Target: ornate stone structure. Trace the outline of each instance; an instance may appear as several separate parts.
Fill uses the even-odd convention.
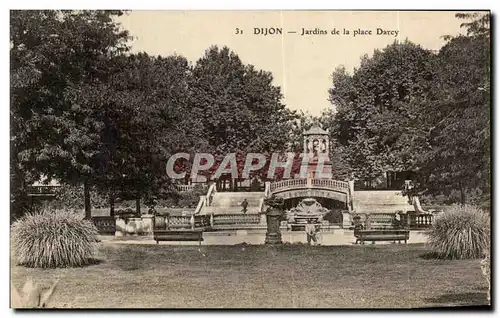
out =
[[[331,173],[332,167],[331,163],[329,159],[329,150],[330,146],[329,141],[329,134],[328,130],[323,130],[320,126],[316,124],[307,131],[303,132],[304,142],[304,154],[309,157],[308,165],[307,170],[307,177],[311,178],[315,178],[317,174],[318,163],[318,159],[322,157],[323,166],[322,173]]]
[[[287,212],[287,219],[288,223],[295,224],[304,224],[311,220],[315,222],[321,222],[324,215],[331,211],[322,206],[316,199],[312,198],[305,198],[294,208]]]

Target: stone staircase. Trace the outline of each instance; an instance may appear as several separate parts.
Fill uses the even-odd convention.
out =
[[[247,210],[247,214],[257,214],[260,212],[261,204],[262,199],[266,196],[264,192],[217,192],[214,196],[210,205],[202,208],[201,214],[243,214],[241,204],[245,198],[248,202]]]
[[[414,211],[414,207],[408,203],[407,197],[401,195],[401,191],[393,190],[380,190],[378,191],[355,191],[354,196],[354,210],[358,213],[393,213],[399,210],[405,212]]]

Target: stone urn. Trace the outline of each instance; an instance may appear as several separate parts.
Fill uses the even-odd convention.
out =
[[[265,202],[268,207],[266,215],[267,229],[265,241],[265,244],[282,244],[282,239],[280,229],[280,225],[281,219],[284,213],[283,206],[283,199],[279,198],[273,198],[273,197],[266,200]]]

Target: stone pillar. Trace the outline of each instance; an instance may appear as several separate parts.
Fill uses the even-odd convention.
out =
[[[126,224],[125,219],[117,216],[115,216],[115,221],[116,227],[115,232],[115,236],[124,236],[126,232]]]
[[[195,227],[195,220],[194,215],[195,214],[191,215],[190,221],[191,229],[192,230],[194,231]]]
[[[153,235],[154,227],[154,215],[152,214],[145,214],[141,216],[143,224],[143,233],[146,235]]]
[[[343,218],[342,227],[345,229],[349,229],[352,225],[352,221],[350,212],[347,210],[343,210],[342,213]]]
[[[348,188],[349,196],[348,209],[351,211],[355,210],[354,209],[354,180],[348,180]]]
[[[280,228],[280,219],[283,213],[283,210],[278,208],[270,208],[266,214],[267,228],[266,236],[265,240],[265,244],[281,244],[282,240]]]

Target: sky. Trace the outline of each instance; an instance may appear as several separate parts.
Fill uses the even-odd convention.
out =
[[[403,41],[407,39],[427,49],[437,50],[444,45],[443,35],[456,35],[461,32],[460,26],[461,20],[454,17],[456,12],[448,11],[163,11],[133,11],[119,18],[123,28],[129,30],[134,39],[131,43],[133,52],[147,52],[148,54],[165,56],[175,54],[183,55],[193,64],[204,55],[205,50],[213,45],[227,46],[236,53],[244,63],[253,64],[256,68],[272,72],[275,86],[280,86],[284,97],[283,101],[290,109],[299,110],[315,115],[320,115],[322,111],[332,107],[328,99],[328,89],[332,86],[331,75],[335,68],[343,65],[350,72],[359,65],[360,57],[366,54],[372,56],[374,49],[382,49],[396,40]],[[282,28],[282,34],[263,34],[266,28]],[[327,34],[303,34],[302,29],[311,30],[324,30]],[[377,28],[384,30],[385,34],[377,35]],[[255,34],[255,28],[259,29],[261,34]],[[339,34],[331,34],[335,28]],[[344,29],[348,30],[350,34],[344,34]]]

